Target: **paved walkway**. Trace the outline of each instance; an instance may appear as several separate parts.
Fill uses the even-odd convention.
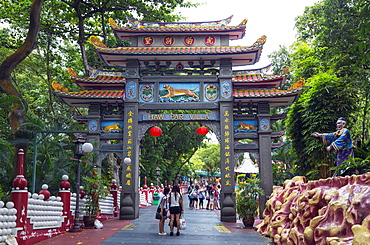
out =
[[[262,236],[253,229],[244,229],[242,222],[232,223],[220,222],[219,216],[219,211],[210,211],[205,209],[197,210],[189,210],[186,200],[185,213],[185,217],[187,224],[186,230],[181,231],[180,236],[169,236],[169,231],[168,220],[166,220],[165,229],[167,236],[158,236],[158,221],[154,219],[156,206],[147,207],[140,209],[140,217],[135,220],[125,221],[114,219],[105,221],[103,229],[84,230],[80,233],[67,233],[36,243],[39,245],[70,245],[75,244],[90,245],[94,245],[139,244],[159,244],[163,245],[168,244],[185,245],[194,244],[209,245],[228,244],[237,245],[241,244],[256,245],[270,245],[275,244],[269,239]]]

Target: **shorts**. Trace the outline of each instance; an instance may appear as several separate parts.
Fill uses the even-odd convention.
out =
[[[173,206],[175,207],[170,207],[170,208],[169,211],[170,209],[170,214],[180,214],[181,212],[181,207],[179,206]]]

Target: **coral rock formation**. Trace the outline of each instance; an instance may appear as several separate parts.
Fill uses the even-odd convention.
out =
[[[274,187],[274,190],[266,204],[263,222],[257,226],[257,231],[264,235],[272,238],[276,244],[330,245],[344,245],[352,244],[361,245],[370,244],[370,172],[362,175],[357,175],[342,177],[338,177],[306,182],[305,177],[299,176],[285,182],[283,187]]]

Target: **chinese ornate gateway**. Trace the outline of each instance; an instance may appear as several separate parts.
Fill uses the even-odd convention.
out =
[[[122,163],[122,191],[120,205],[120,219],[136,219],[139,215],[138,177],[139,173],[139,144],[145,132],[152,126],[163,121],[201,121],[215,133],[221,145],[221,222],[236,222],[234,190],[234,166],[240,153],[252,150],[258,154],[261,183],[264,193],[260,201],[263,207],[272,190],[273,184],[272,180],[271,149],[282,145],[272,143],[272,138],[282,136],[283,132],[271,132],[271,124],[285,115],[270,115],[270,107],[290,105],[296,100],[303,85],[301,80],[288,90],[277,89],[285,80],[285,75],[266,75],[269,66],[260,69],[232,71],[235,67],[255,64],[259,60],[266,37],[262,36],[251,46],[229,46],[229,41],[243,38],[247,21],[243,20],[238,26],[228,26],[232,17],[223,20],[210,22],[147,22],[128,18],[128,26],[120,26],[111,18],[110,23],[117,38],[130,41],[131,47],[109,48],[93,35],[90,40],[101,60],[109,67],[122,67],[123,72],[102,71],[89,67],[90,76],[82,78],[69,69],[70,76],[84,90],[79,92],[70,92],[60,84],[52,84],[57,94],[64,102],[73,107],[84,107],[89,109],[88,116],[75,117],[79,122],[87,124],[89,132],[88,139],[99,143],[99,163],[110,153],[115,153],[123,159],[128,157],[132,160]],[[150,114],[151,110],[211,110],[210,114]],[[242,139],[252,139],[253,143],[240,143]],[[115,140],[116,144],[110,144],[111,140]]]

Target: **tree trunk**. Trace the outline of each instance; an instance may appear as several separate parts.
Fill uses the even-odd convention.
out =
[[[27,111],[27,102],[23,98],[19,91],[15,87],[11,81],[11,75],[15,68],[34,50],[36,46],[36,42],[38,34],[40,27],[40,17],[42,6],[44,0],[34,0],[31,7],[30,18],[30,23],[28,33],[26,38],[23,44],[11,55],[6,58],[0,65],[0,88],[8,95],[13,96],[19,99],[19,102],[14,104],[13,110],[9,113],[7,118],[13,133],[17,132],[20,128],[25,119],[26,115],[25,111]],[[28,146],[21,143],[17,144],[17,141],[15,141],[15,158],[14,165],[17,166],[18,150],[20,147],[25,148],[25,158]],[[26,172],[26,166],[24,166],[25,170]]]
[[[83,63],[85,68],[85,73],[87,76],[88,72],[87,67],[88,65],[86,52],[85,47],[85,33],[84,24],[84,20],[82,16],[81,12],[79,8],[79,4],[77,4],[74,8],[76,12],[76,14],[78,18],[78,44],[80,47],[81,54]]]

